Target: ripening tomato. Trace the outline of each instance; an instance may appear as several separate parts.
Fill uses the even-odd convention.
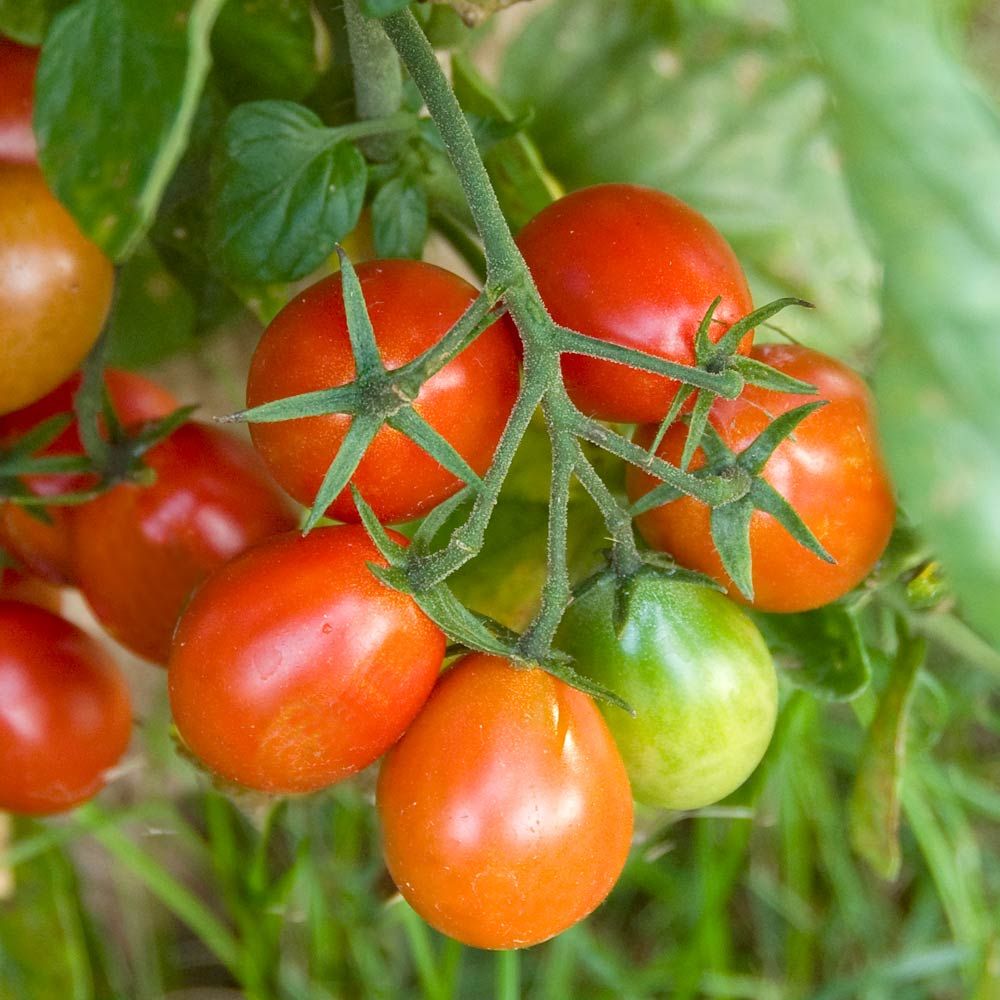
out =
[[[39,54],[39,49],[24,46],[8,39],[0,38],[0,162],[32,164],[36,162],[37,150],[32,125],[34,83]]]
[[[55,614],[24,603],[4,600],[0,602],[0,810],[36,815],[65,811],[94,796],[103,787],[106,771],[115,765],[128,747],[131,725],[131,709],[128,691],[120,672],[96,640]]]
[[[49,522],[42,520],[23,507],[8,502],[0,505],[0,545],[9,550],[32,573],[52,583],[69,584],[73,582],[72,544],[70,522],[77,508],[55,506],[44,509]],[[165,416],[178,407],[178,401],[162,387],[138,374],[109,368],[105,373],[105,385],[118,419],[126,427]],[[80,374],[74,374],[46,396],[25,408],[0,417],[0,447],[8,446],[49,418],[73,412],[73,400],[81,381]],[[81,490],[87,487],[91,478],[81,475],[47,475],[25,477],[26,483],[37,496],[49,496]],[[81,455],[84,451],[75,419],[43,452],[47,455]]]
[[[624,765],[601,714],[589,697],[540,670],[518,670],[499,658],[472,653],[443,674],[423,710],[383,762],[376,794],[388,870],[404,897],[429,924],[464,943],[482,948],[501,949],[530,946],[556,935],[589,914],[609,894],[627,859],[633,827],[632,800]]]
[[[213,427],[188,422],[147,452],[146,461],[157,476],[153,485],[121,484],[80,508],[72,519],[73,563],[78,585],[101,624],[127,648],[156,664],[166,665],[174,626],[192,590],[215,569],[262,539],[294,527],[294,520],[276,486],[270,481],[249,445]]]
[[[62,607],[62,594],[59,588],[35,576],[22,572],[7,565],[0,564],[0,600],[21,602],[44,608],[58,614]]]
[[[695,364],[694,335],[715,297],[722,296],[709,336],[717,342],[732,323],[753,310],[752,301],[742,269],[728,244],[708,220],[678,199],[653,189],[624,184],[606,184],[575,191],[545,208],[522,229],[517,241],[547,308],[556,322],[593,338],[637,349],[678,363]],[[601,419],[625,422],[658,422],[668,410],[680,384],[674,380],[639,371],[617,363],[579,355],[566,355],[563,360],[564,381],[572,399],[586,413]],[[753,338],[748,332],[738,348],[746,354]]]
[[[301,793],[322,789],[368,766],[396,741],[427,699],[443,662],[446,637],[410,597],[376,580],[366,564],[386,564],[361,526],[336,526],[314,530],[307,537],[288,533],[261,544],[213,574],[197,592],[178,626],[169,666],[170,701],[176,726],[187,747],[215,773],[244,786],[270,793]]]
[[[505,317],[493,325],[462,353],[423,385],[414,407],[480,475],[487,469],[516,397],[519,382],[517,340],[511,321]],[[339,274],[312,285],[285,307],[267,329],[254,354],[247,387],[247,404],[252,407],[282,397],[344,385],[355,377]],[[357,270],[381,355],[388,370],[398,368],[437,342],[477,296],[474,288],[460,277],[433,265],[413,260],[381,260],[359,265]],[[419,516],[458,490],[461,482],[406,436],[384,426],[369,446],[352,480],[381,521],[392,524]],[[349,415],[332,415],[250,425],[254,443],[278,481],[298,501],[310,506],[351,422]],[[358,517],[348,489],[333,502],[328,512],[337,519],[355,521]]]
[[[636,799],[654,807],[674,809],[695,809],[720,800],[741,785],[761,760],[773,733],[777,709],[777,678],[765,640],[747,614],[721,594],[706,587],[645,573],[633,581],[625,622],[619,633],[613,625],[614,581],[607,577],[571,603],[559,635],[559,646],[574,657],[575,668],[615,691],[637,711],[635,719],[615,706],[601,706],[625,762]]]
[[[28,166],[0,165],[0,414],[8,413],[36,401],[63,381],[79,364],[99,335],[109,308],[113,281],[113,268],[102,252],[81,233],[73,219],[49,190],[38,168]]]
[[[808,416],[768,460],[762,476],[788,501],[836,561],[830,565],[806,550],[770,515],[757,510],[752,516],[750,534],[754,595],[752,606],[762,611],[795,612],[817,608],[842,596],[864,579],[884,551],[893,527],[895,509],[891,485],[881,456],[872,399],[863,379],[843,364],[820,353],[796,345],[770,344],[754,348],[752,357],[818,387],[818,396],[787,394],[749,386],[738,399],[716,401],[709,420],[732,451],[741,451],[777,416],[809,401],[828,400],[825,406]],[[710,535],[710,510],[687,496],[641,515],[637,520],[640,532],[652,547],[670,552],[680,564],[708,574],[726,586],[733,599],[744,600],[726,574]],[[657,454],[674,464],[680,459],[687,427],[676,423],[666,434]],[[658,481],[630,466],[627,475],[627,490],[633,501],[644,494]],[[656,429],[651,425],[638,429],[635,440],[644,447],[650,445]],[[700,450],[690,465],[693,470],[705,463]]]

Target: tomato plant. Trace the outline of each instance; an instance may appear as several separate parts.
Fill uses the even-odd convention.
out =
[[[777,680],[773,663],[761,634],[747,614],[718,592],[697,584],[678,582],[653,574],[642,574],[630,583],[624,620],[614,627],[614,580],[606,577],[577,598],[566,616],[559,638],[579,670],[612,688],[636,709],[635,717],[612,705],[603,710],[625,762],[636,798],[647,804],[668,809],[694,809],[716,802],[737,788],[756,767],[771,739],[777,711]]]
[[[540,670],[517,670],[499,658],[470,654],[444,674],[420,714],[383,763],[378,781],[377,802],[388,870],[405,898],[432,926],[470,945],[492,949],[526,947],[552,937],[590,913],[608,894],[624,867],[632,835],[632,801],[623,763],[601,715],[590,698]]]
[[[111,264],[100,250],[83,236],[72,217],[51,193],[37,167],[0,165],[0,314],[4,317],[0,344],[0,413],[7,413],[30,404],[57,386],[76,368],[101,331],[110,303],[113,275]]]
[[[117,763],[128,746],[132,722],[129,692],[117,668],[95,639],[53,613],[18,601],[0,600],[0,808],[18,813],[43,814],[65,811],[94,796],[104,784],[106,771]]]
[[[683,364],[695,363],[694,334],[716,296],[722,296],[709,337],[717,341],[731,324],[752,310],[751,297],[740,265],[724,238],[701,214],[670,195],[634,185],[608,184],[583,189],[560,199],[534,217],[520,232],[517,241],[548,310],[557,322],[594,338],[621,344]],[[585,412],[601,419],[625,422],[657,422],[667,411],[679,387],[679,382],[601,359],[570,354],[563,359],[563,378],[573,401]],[[739,347],[747,353],[753,337],[748,332]]]
[[[752,357],[817,387],[823,407],[809,415],[769,458],[762,475],[795,509],[836,561],[831,564],[804,550],[770,515],[757,510],[751,517],[750,534],[755,607],[764,611],[791,612],[812,609],[840,598],[864,579],[884,551],[894,523],[895,507],[891,486],[881,457],[872,399],[861,377],[833,358],[797,345],[769,344],[753,348]],[[692,498],[684,497],[639,516],[639,530],[651,546],[671,553],[681,564],[705,573],[722,582],[737,601],[742,598],[727,576],[711,537],[709,509]],[[777,416],[815,398],[748,387],[738,399],[716,401],[709,420],[729,449],[740,452]],[[675,461],[681,454],[687,428],[679,423],[668,430],[656,454]],[[656,482],[638,469],[630,469],[626,480],[633,501],[647,492]],[[635,441],[648,448],[657,428],[649,426],[638,429]],[[704,454],[696,454],[692,469],[704,464]]]
[[[493,326],[423,385],[413,407],[451,444],[478,474],[487,469],[519,388],[517,340],[507,318]],[[344,385],[354,379],[355,367],[347,326],[340,275],[316,283],[289,303],[269,326],[254,354],[247,389],[249,407],[287,396]],[[477,297],[474,288],[458,276],[433,265],[409,260],[383,260],[360,265],[357,271],[385,368],[397,369],[436,343]],[[351,481],[383,522],[394,523],[415,518],[459,489],[460,481],[405,435],[383,426],[369,445]],[[253,441],[278,481],[300,502],[310,505],[352,422],[348,415],[335,414],[281,422],[252,424]],[[346,489],[330,507],[330,515],[342,520],[357,520],[352,498]]]
[[[38,58],[38,49],[21,45],[11,40],[0,37],[0,143],[0,162],[15,163],[34,163],[36,159],[36,144],[32,127],[33,95],[34,81]]]
[[[58,614],[62,605],[62,594],[58,588],[37,577],[0,563],[0,599],[25,603],[38,606]]]
[[[75,508],[53,506],[45,509],[44,519],[13,503],[0,504],[0,543],[33,573],[53,583],[73,583],[71,523]],[[154,382],[138,374],[116,369],[107,369],[104,376],[105,387],[117,418],[124,427],[165,416],[179,406],[173,395]],[[59,415],[72,413],[74,396],[80,388],[81,377],[77,373],[35,403],[0,418],[0,447],[8,446],[46,420]],[[86,475],[50,474],[24,477],[33,494],[45,497],[84,489],[93,478]],[[82,455],[84,450],[75,418],[43,451],[48,455]]]
[[[175,723],[187,747],[215,773],[247,787],[274,793],[309,792],[328,786],[368,766],[396,741],[424,703],[440,670],[445,650],[445,637],[409,596],[391,590],[372,576],[367,563],[385,564],[363,529],[355,525],[317,529],[306,537],[288,533],[263,543],[214,573],[198,591],[179,623],[169,667],[170,698]]]
[[[149,451],[145,458],[156,477],[153,484],[123,483],[80,508],[71,521],[75,579],[96,616],[112,635],[134,652],[155,663],[166,665],[174,626],[190,593],[210,572],[258,541],[295,525],[282,496],[260,466],[252,449],[245,443],[213,427],[188,422]]]

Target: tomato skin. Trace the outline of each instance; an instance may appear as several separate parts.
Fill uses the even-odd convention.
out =
[[[104,785],[104,772],[116,764],[128,747],[132,720],[129,693],[121,674],[97,641],[70,623],[48,611],[16,601],[0,600],[0,809],[35,816],[65,811],[93,797]]]
[[[730,448],[740,452],[778,415],[804,403],[825,399],[829,403],[806,418],[770,458],[762,475],[792,505],[837,562],[829,565],[800,546],[772,516],[756,511],[752,517],[750,539],[753,568],[754,609],[776,612],[794,612],[813,609],[840,598],[864,579],[881,556],[892,531],[895,509],[892,490],[878,442],[873,400],[863,380],[843,364],[820,353],[792,344],[768,344],[754,348],[751,356],[818,387],[819,396],[784,394],[749,386],[737,400],[717,400],[709,419]],[[636,524],[650,546],[670,552],[680,564],[707,574],[724,585],[734,600],[745,601],[725,572],[711,539],[709,508],[686,496],[639,516]],[[675,464],[680,457],[687,428],[679,424],[669,429],[657,453]],[[632,501],[647,492],[657,481],[630,466],[625,482]],[[651,443],[656,428],[639,427],[634,439],[645,447]],[[694,470],[705,463],[700,450],[690,466]]]
[[[752,311],[752,299],[739,262],[721,234],[700,214],[674,197],[649,188],[624,184],[605,184],[578,190],[546,207],[522,229],[517,241],[544,302],[556,322],[594,338],[638,349],[679,363],[695,364],[694,341],[697,328],[715,297],[723,297],[708,335],[717,341],[733,322]],[[562,360],[564,380],[572,400],[587,414],[605,420],[636,423],[659,421],[668,410],[680,383],[612,362],[579,355],[566,355]],[[749,350],[753,336],[749,332],[738,347],[742,354]]]
[[[27,406],[53,389],[77,367],[98,336],[110,306],[114,269],[102,252],[81,233],[72,217],[50,192],[38,168],[5,164],[0,167],[0,415]]]
[[[383,762],[376,792],[387,867],[404,897],[430,925],[464,943],[489,950],[527,947],[552,937],[588,915],[609,894],[625,863],[631,842],[633,814],[629,783],[618,751],[592,699],[540,670],[517,670],[500,658],[474,654],[465,657],[443,675],[423,710]]]
[[[45,523],[17,504],[0,504],[0,544],[18,559],[32,573],[51,583],[72,584],[74,576],[72,552],[71,521],[77,508],[53,506],[45,509],[51,523]],[[116,369],[106,369],[105,385],[119,420],[125,427],[166,416],[180,405],[173,395],[154,382],[135,373]],[[8,446],[46,420],[56,415],[72,413],[74,397],[80,385],[81,375],[76,373],[35,403],[0,418],[0,447]],[[25,476],[25,480],[37,496],[52,496],[86,488],[91,477],[78,475]],[[82,455],[84,451],[75,419],[41,454]]]
[[[20,602],[37,606],[57,614],[62,610],[62,593],[58,588],[32,575],[23,573],[8,566],[0,566],[0,600]]]
[[[213,427],[188,422],[148,452],[144,459],[157,475],[153,485],[121,484],[80,508],[72,519],[73,562],[79,587],[100,623],[120,642],[141,657],[164,666],[168,660],[173,629],[189,595],[213,570],[264,538],[293,528],[294,520],[276,486],[269,480],[249,445]]]
[[[745,611],[711,588],[646,574],[635,580],[624,628],[617,635],[613,625],[614,589],[612,580],[604,579],[577,598],[567,612],[559,637],[560,647],[573,656],[575,669],[614,690],[638,712],[635,718],[614,706],[601,706],[625,762],[637,801],[660,808],[696,809],[722,799],[742,784],[760,761],[773,735],[778,699],[776,671],[764,639]]]
[[[515,399],[519,383],[517,337],[510,319],[503,317],[422,387],[415,409],[453,445],[479,475],[488,467]],[[268,327],[254,354],[247,385],[247,405],[254,406],[290,395],[342,385],[354,379],[355,369],[349,341],[339,274],[312,285],[287,305]],[[476,297],[476,289],[458,276],[428,263],[409,260],[381,260],[358,265],[357,270],[384,364],[389,370],[402,366],[438,341]],[[400,523],[423,514],[459,489],[461,482],[403,434],[384,426],[369,446],[352,480],[383,523]],[[331,415],[266,424],[251,424],[253,442],[278,481],[299,502],[310,506],[351,422],[349,415]],[[330,515],[342,521],[359,520],[348,488],[329,507]]]
[[[305,537],[292,533],[270,539],[219,570],[198,590],[178,626],[169,667],[170,700],[177,728],[189,749],[216,773],[243,786],[271,793],[304,793],[324,788],[368,766],[396,741],[424,703],[439,673],[445,652],[445,636],[408,595],[390,589],[373,577],[366,563],[386,564],[360,526],[318,528]]]
[[[21,45],[9,39],[0,38],[0,162],[28,164],[35,164],[37,157],[37,148],[32,126],[34,98],[34,83],[39,55],[39,49]]]

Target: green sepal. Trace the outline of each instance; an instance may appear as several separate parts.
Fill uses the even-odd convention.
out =
[[[650,510],[671,502],[685,495],[682,491],[667,483],[661,483],[635,501],[629,508],[630,516],[635,517]]]
[[[570,686],[594,698],[620,708],[634,718],[637,714],[636,710],[627,702],[610,689],[596,681],[581,674],[571,667],[563,657],[551,656],[543,662],[529,665],[538,667]]]
[[[468,485],[477,485],[481,481],[478,475],[452,445],[412,407],[403,407],[388,419],[389,426],[408,437],[447,470]]]
[[[749,534],[750,524],[754,509],[751,499],[747,496],[725,505],[713,509],[711,513],[711,533],[714,544],[719,554],[726,572],[740,591],[748,600],[752,600],[754,595],[752,579],[751,555]]]
[[[662,420],[649,446],[648,451],[650,455],[655,455],[667,431],[676,419],[681,409],[694,390],[691,385],[681,385],[676,393],[666,414]]]
[[[323,479],[302,530],[302,534],[308,534],[326,514],[327,509],[348,484],[369,445],[382,426],[381,417],[358,414],[352,420],[349,428]]]
[[[458,509],[473,498],[475,492],[469,487],[464,487],[451,497],[436,506],[423,520],[415,532],[411,540],[411,545],[414,550],[420,553],[426,552],[430,547],[439,531]]]
[[[406,547],[390,538],[385,528],[377,518],[370,505],[366,502],[357,488],[351,483],[351,493],[362,524],[381,555],[388,561],[391,567],[399,567],[406,563],[407,551]],[[409,588],[404,591],[410,593]]]
[[[715,394],[701,389],[698,393],[689,421],[689,427],[684,445],[679,468],[686,472],[695,453],[700,444],[709,415],[716,398]]]
[[[29,458],[53,443],[73,421],[73,415],[68,413],[54,415],[41,422],[15,441],[0,457],[0,470],[6,471],[12,459]]]
[[[729,367],[739,371],[747,384],[773,391],[791,394],[815,395],[818,391],[814,385],[795,378],[754,358],[736,354],[729,360]]]
[[[336,251],[340,260],[342,292],[350,342],[358,379],[365,375],[384,372],[385,368],[380,354],[360,283],[353,265],[343,248],[338,245]]]
[[[80,440],[87,455],[99,466],[107,459],[108,444],[101,432],[99,418],[103,410],[106,389],[104,380],[105,356],[108,340],[108,330],[107,325],[82,364],[82,380],[73,400]]]
[[[799,544],[827,563],[835,564],[836,560],[825,548],[788,501],[767,481],[759,477],[754,477],[748,496],[754,507],[774,517]]]
[[[312,391],[278,399],[228,415],[214,418],[219,423],[270,423],[306,417],[355,412],[358,402],[357,384],[353,382],[335,388]]]
[[[695,335],[695,356],[698,364],[705,364],[710,360],[715,347],[708,334],[716,310],[721,303],[721,296],[717,296],[709,306],[700,323]]]
[[[814,411],[826,405],[826,401],[818,401],[801,405],[778,416],[737,457],[737,464],[746,471],[755,475],[760,472],[779,445],[794,432],[800,423]]]

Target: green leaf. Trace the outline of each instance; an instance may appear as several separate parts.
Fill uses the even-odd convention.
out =
[[[208,44],[212,25],[225,0],[162,0],[156,3],[133,3],[128,0],[82,0],[58,15],[45,41],[36,80],[34,125],[40,148],[40,161],[52,189],[69,208],[84,231],[117,262],[128,257],[152,223],[171,176],[183,154],[210,63]]]
[[[777,661],[786,671],[787,678],[794,684],[826,700],[837,701],[852,700],[864,692],[871,680],[871,668],[867,651],[854,616],[842,606],[834,604],[817,610],[791,615],[758,613],[754,616]]]
[[[926,654],[925,640],[901,635],[899,648],[887,686],[881,694],[875,716],[871,724],[852,792],[849,811],[851,843],[854,848],[883,879],[892,880],[898,876],[901,864],[899,839],[900,793],[907,746],[907,724],[918,675]]]
[[[873,0],[834,11],[822,0],[797,0],[798,15],[824,61],[836,105],[845,168],[859,213],[876,240],[885,265],[883,312],[885,345],[875,379],[885,449],[904,506],[937,550],[971,622],[1000,644],[996,597],[1000,589],[1000,413],[1000,339],[997,335],[1000,293],[995,264],[1000,257],[1000,118],[941,37],[938,6],[927,1]]]
[[[47,29],[54,15],[72,0],[0,0],[0,35],[11,38],[25,45],[36,46],[42,43]]]
[[[290,102],[268,101],[243,104],[230,115],[222,134],[222,153],[215,174],[209,246],[233,277],[258,282],[288,281],[305,276],[324,261],[337,243],[355,227],[362,209],[367,179],[366,164],[360,152],[335,129],[326,128],[312,111]]]
[[[394,177],[381,187],[372,202],[372,218],[375,249],[379,258],[394,257],[420,258],[428,232],[428,206],[426,194],[420,185],[407,177]]]
[[[167,271],[156,251],[149,242],[143,241],[118,274],[116,305],[111,322],[107,364],[127,368],[138,368],[151,365],[176,352],[192,348],[197,342],[195,331],[195,304],[187,290]]]
[[[219,17],[212,38],[212,49],[218,69],[217,78],[222,88],[235,102],[265,99],[300,100],[310,93],[319,79],[315,25],[308,0],[228,0]]]
[[[397,12],[407,7],[411,0],[360,0],[360,7],[367,16],[380,18]]]

